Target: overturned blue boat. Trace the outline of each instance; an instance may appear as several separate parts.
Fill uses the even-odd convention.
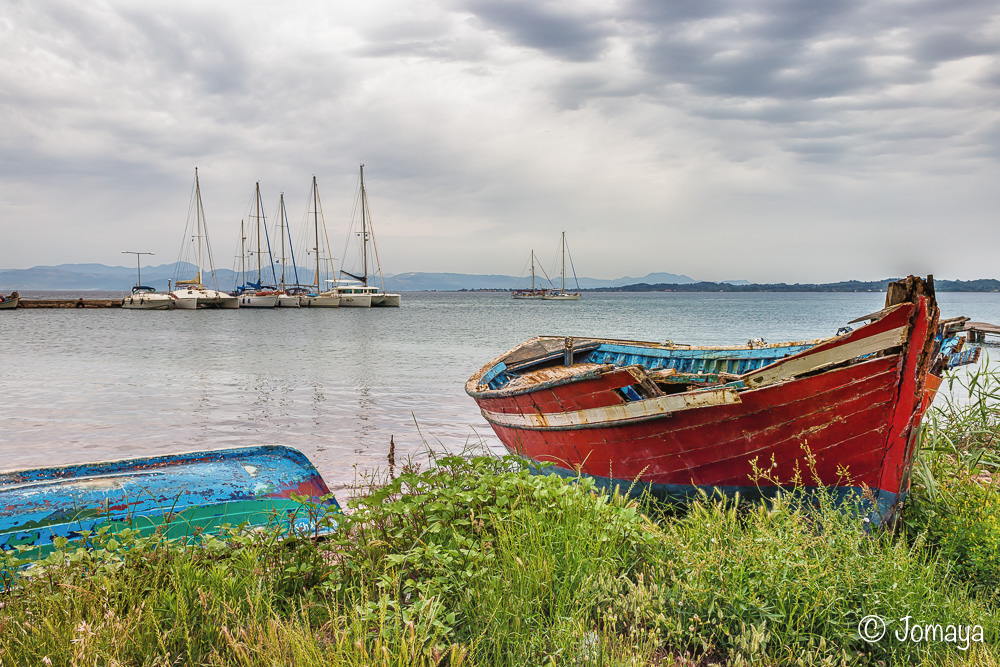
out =
[[[53,551],[55,538],[77,539],[107,525],[112,533],[127,527],[145,536],[158,531],[170,539],[217,533],[224,526],[279,527],[288,533],[311,533],[321,529],[316,522],[317,514],[340,507],[310,460],[296,449],[275,445],[266,445],[45,468],[0,472],[0,550],[22,549],[21,557],[37,561]]]

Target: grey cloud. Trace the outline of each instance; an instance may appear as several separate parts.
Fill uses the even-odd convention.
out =
[[[743,97],[809,98],[838,96],[859,90],[874,83],[863,61],[870,50],[854,43],[819,53],[813,46],[814,40],[824,37],[849,36],[836,31],[848,23],[845,6],[838,3],[773,3],[757,5],[745,13],[735,10],[724,24],[673,23],[668,25],[649,23],[641,26],[648,38],[635,48],[638,60],[647,72],[669,82],[682,82],[704,94]]]
[[[221,17],[189,14],[182,12],[168,14],[143,12],[135,8],[121,12],[121,16],[134,30],[134,34],[141,39],[136,46],[136,52],[131,55],[146,62],[172,79],[178,77],[190,77],[200,92],[212,95],[246,90],[250,67],[244,56],[246,50],[230,32]]]
[[[606,39],[615,31],[600,16],[578,15],[559,10],[563,5],[535,1],[519,2],[498,2],[476,0],[467,4],[466,8],[481,20],[486,30],[495,30],[505,35],[519,45],[537,49],[559,59],[577,62],[597,60],[606,47]]]
[[[929,33],[920,37],[913,54],[923,62],[935,63],[982,55],[996,55],[1000,50],[1000,44],[994,41],[963,30],[947,28],[943,29],[935,29]]]

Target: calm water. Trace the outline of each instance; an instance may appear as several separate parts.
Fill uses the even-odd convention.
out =
[[[111,309],[34,309],[0,313],[0,469],[79,462],[263,443],[280,443],[297,447],[309,456],[333,489],[354,480],[355,470],[384,465],[391,435],[397,445],[397,457],[422,451],[424,440],[436,449],[458,450],[481,435],[489,446],[498,444],[463,387],[468,377],[489,360],[531,336],[545,334],[612,337],[697,344],[738,344],[759,336],[771,342],[826,337],[853,318],[880,309],[884,294],[585,294],[579,302],[516,302],[503,293],[408,293],[399,309],[315,309],[147,312]],[[938,295],[944,316],[966,315],[975,320],[1000,323],[1000,294],[944,294]]]

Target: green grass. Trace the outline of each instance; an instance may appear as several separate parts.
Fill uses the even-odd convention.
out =
[[[91,536],[96,546],[87,552],[68,543],[25,576],[0,581],[0,664],[5,665],[222,665],[910,665],[967,664],[1000,665],[996,554],[996,485],[997,377],[974,376],[973,400],[951,403],[930,415],[904,526],[895,532],[865,532],[857,517],[822,495],[807,505],[790,498],[748,508],[705,499],[680,512],[598,492],[588,480],[571,483],[555,476],[532,476],[514,459],[442,457],[427,471],[405,466],[400,476],[371,482],[336,520],[341,526],[331,538],[278,540],[278,534],[231,529],[196,546],[127,532]],[[949,641],[899,641],[892,636],[902,616],[918,622],[982,626],[982,642],[970,642],[967,651]],[[896,622],[881,641],[866,643],[858,634],[859,621],[871,613]],[[12,572],[18,562],[7,554],[0,571]]]
[[[905,527],[911,537],[923,536],[960,579],[967,582],[976,595],[1000,602],[1000,448],[1000,371],[989,369],[988,362],[967,372],[956,373],[948,378],[949,394],[941,407],[930,412],[924,426],[921,450],[915,468],[912,498],[904,518]]]

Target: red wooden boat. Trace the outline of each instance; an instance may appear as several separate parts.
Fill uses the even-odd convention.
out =
[[[939,387],[944,369],[978,360],[979,348],[962,349],[965,340],[956,335],[963,319],[940,321],[932,279],[909,278],[889,284],[885,309],[854,321],[868,323],[853,330],[846,326],[831,338],[773,345],[754,340],[743,346],[707,347],[589,338],[537,337],[492,360],[469,379],[466,388],[507,449],[537,463],[552,463],[545,471],[572,477],[584,473],[602,485],[662,496],[689,497],[702,490],[750,498],[769,497],[799,476],[805,485],[834,487],[842,497],[868,498],[870,519],[877,524],[893,516],[907,489],[919,422]],[[754,477],[754,466],[768,471],[767,480]]]

